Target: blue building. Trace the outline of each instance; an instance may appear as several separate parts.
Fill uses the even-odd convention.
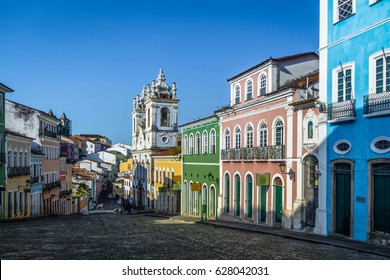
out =
[[[340,234],[356,240],[366,241],[386,238],[390,232],[390,0],[320,0],[320,100],[316,103],[322,114],[322,120],[319,126],[321,143],[320,153],[327,156],[320,159],[321,176],[320,183],[328,187],[320,194],[319,213],[320,234]]]

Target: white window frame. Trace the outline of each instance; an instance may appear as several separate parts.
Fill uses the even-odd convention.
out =
[[[344,70],[344,74],[346,70],[351,69],[351,85],[352,89],[351,94],[351,100],[353,100],[355,95],[354,90],[355,92],[355,62],[348,62],[342,64],[342,68],[340,65],[332,70],[332,103],[334,103],[338,102],[338,73],[339,73],[343,70]],[[343,92],[344,102],[345,100],[345,95],[346,91],[345,89],[346,84],[344,80],[344,87]]]
[[[371,141],[370,146],[371,150],[375,152],[375,153],[382,154],[390,152],[390,148],[383,150],[379,149],[375,147],[375,143],[382,140],[390,141],[390,137],[384,136],[380,136],[372,140],[372,143]]]
[[[210,144],[210,154],[215,154],[217,152],[216,141],[216,132],[213,128],[210,132],[210,142],[209,140]]]
[[[242,145],[242,138],[241,133],[242,131],[240,127],[238,126],[236,126],[234,130],[234,148],[236,149],[240,149]],[[237,129],[239,129],[239,133],[237,133]],[[239,145],[236,144],[239,143]]]
[[[258,126],[258,147],[263,147],[267,147],[268,145],[268,126],[266,122],[264,121],[262,121]],[[262,132],[265,132],[265,137],[262,136]],[[264,124],[265,126],[265,128],[260,127]],[[265,143],[262,143],[262,140],[265,139]],[[266,144],[263,146],[262,145],[262,144]]]
[[[265,72],[261,72],[263,73],[260,73],[258,80],[258,96],[260,96],[264,95],[268,93],[268,78]],[[261,77],[264,76],[265,78],[265,93],[263,94],[261,94],[261,90],[263,87],[261,85]]]
[[[225,140],[224,142],[225,148],[226,150],[230,150],[232,145],[231,144],[231,134],[229,129],[227,129],[229,128],[225,129],[224,140]],[[227,141],[228,140],[230,141]],[[227,145],[228,144],[230,145]]]
[[[246,100],[250,100],[253,99],[253,90],[254,86],[253,86],[254,84],[252,79],[248,79],[245,84],[245,98]],[[252,97],[248,98],[248,84],[251,83],[251,96]]]
[[[202,145],[201,140],[200,132],[197,132],[195,136],[195,154],[199,154],[201,153],[201,149]],[[199,139],[199,143],[198,141]]]
[[[234,88],[234,100],[233,104],[239,104],[241,101],[241,89],[240,85],[235,85]],[[236,101],[237,99],[237,88],[238,90],[238,102]]]
[[[285,123],[283,119],[284,118],[278,117],[274,119],[273,126],[273,135],[272,139],[273,141],[273,145],[276,146],[277,134],[276,136],[277,129],[276,124],[278,120],[280,120],[282,124],[282,133],[281,138],[282,142],[282,146],[286,144],[285,139],[284,137],[286,128]]]
[[[343,155],[347,154],[351,149],[352,147],[352,143],[349,141],[345,139],[341,139],[341,140],[336,141],[333,146],[333,148],[334,152],[338,154]],[[349,145],[349,149],[345,151],[342,151],[337,148],[338,145],[342,143],[347,143]]]
[[[356,0],[344,0],[347,1],[352,1],[352,11],[351,15],[348,16],[342,19],[339,19],[339,11],[338,6],[339,8],[338,1],[339,0],[333,0],[333,24],[335,24],[344,20],[350,17],[356,13]]]
[[[208,133],[207,131],[203,131],[202,136],[202,141],[203,143],[202,148],[203,146],[202,153],[204,154],[208,154]]]
[[[194,153],[194,135],[192,134],[190,134],[189,141],[189,155],[193,155]]]
[[[368,94],[376,94],[376,61],[381,58],[385,59],[384,58],[383,54],[383,50],[381,50],[373,54],[369,57],[369,90]],[[384,50],[386,57],[390,57],[390,48],[386,48],[388,49],[384,49]],[[386,88],[384,83],[384,85],[384,91]]]
[[[249,122],[246,126],[245,131],[245,147],[248,148],[253,148],[254,146],[254,129],[252,124],[250,123]],[[252,128],[251,129],[251,130],[249,133],[248,127]],[[249,144],[250,137],[251,139],[250,143]]]

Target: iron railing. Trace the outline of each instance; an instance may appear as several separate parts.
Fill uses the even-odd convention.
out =
[[[40,132],[39,130],[40,135],[44,135],[52,138],[57,138],[57,134],[58,133],[54,132],[44,129],[40,129]]]
[[[46,190],[50,190],[57,187],[61,187],[61,183],[60,181],[57,181],[53,182],[44,184],[44,189]]]
[[[380,93],[372,94],[364,96],[364,100],[363,113],[365,114],[369,114],[377,112],[389,110],[390,112],[390,92],[382,92],[384,93]]]
[[[355,116],[355,101],[356,100],[352,99],[351,100],[347,100],[345,101],[332,103],[328,104],[328,120],[336,120],[348,118],[354,118]]]
[[[42,177],[44,176],[33,176],[31,177],[30,178],[30,184],[33,184],[38,183],[44,180],[43,179]]]
[[[7,175],[10,177],[16,176],[29,175],[30,175],[30,166],[25,166],[23,167],[8,167],[7,171]]]
[[[262,147],[245,148],[237,149],[221,150],[221,160],[256,160],[281,159],[285,159],[285,145],[270,145],[272,146]]]

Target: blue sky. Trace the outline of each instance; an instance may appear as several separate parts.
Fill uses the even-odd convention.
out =
[[[308,51],[317,51],[319,38],[319,0],[239,1],[199,0],[195,1],[109,0],[40,0],[0,0],[0,35],[2,42],[0,48],[0,82],[12,88],[15,92],[7,94],[6,98],[44,111],[51,109],[59,117],[64,111],[73,123],[73,134],[94,133],[108,136],[114,142],[131,143],[131,114],[133,97],[141,92],[143,86],[156,79],[159,69],[164,69],[168,84],[177,83],[179,103],[179,125],[211,115],[216,109],[229,103],[229,88],[227,79],[270,57],[278,57]]]

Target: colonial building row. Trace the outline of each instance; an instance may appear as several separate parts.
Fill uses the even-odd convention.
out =
[[[111,141],[106,137],[94,134],[78,135],[72,135],[72,124],[70,119],[63,113],[60,118],[56,117],[51,110],[47,113],[37,109],[5,99],[5,94],[14,91],[0,83],[1,104],[0,109],[0,142],[1,146],[0,177],[0,219],[15,219],[49,215],[67,215],[81,212],[95,207],[99,201],[100,195],[115,179],[117,175],[120,157],[115,149],[110,152],[105,151],[111,147]]]
[[[167,139],[175,139],[177,121],[167,116],[177,116],[176,84],[172,89],[164,83],[165,94],[157,94],[162,75],[161,70],[157,82],[145,87],[140,97],[135,97],[133,111],[133,145],[140,154],[148,149],[148,156],[134,157],[133,162],[139,169],[133,171],[143,175],[133,185],[147,194],[144,204],[149,209],[171,213],[180,206],[180,214],[291,229],[309,231],[324,235],[339,234],[358,240],[387,239],[390,232],[390,136],[388,128],[390,124],[390,34],[389,3],[385,1],[339,1],[321,0],[320,56],[313,52],[303,53],[277,58],[270,58],[228,79],[230,104],[214,112],[211,116],[182,125],[182,154],[171,154],[171,160],[181,160],[181,184],[164,179],[172,172],[177,173],[177,167],[173,169],[166,164],[157,165],[156,158],[176,144]],[[174,200],[180,189],[181,205],[170,208]],[[171,184],[176,185],[174,194]]]

